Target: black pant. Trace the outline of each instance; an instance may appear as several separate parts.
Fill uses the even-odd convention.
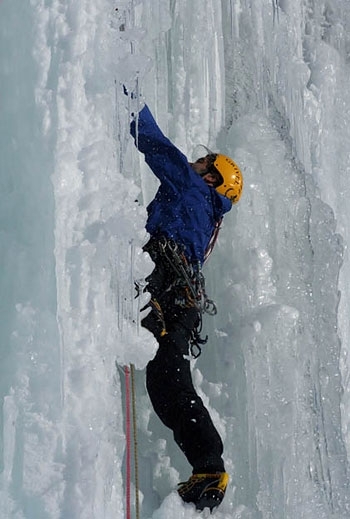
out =
[[[147,366],[147,389],[155,411],[164,424],[173,431],[175,440],[186,456],[193,469],[193,473],[224,472],[224,464],[222,459],[223,447],[221,439],[201,399],[197,394],[193,385],[188,357],[189,353],[189,341],[191,333],[198,323],[198,311],[194,306],[184,307],[178,305],[179,295],[178,289],[168,289],[171,283],[176,275],[166,259],[160,255],[151,252],[152,258],[156,262],[156,267],[148,279],[148,288],[151,292],[152,298],[156,298],[162,309],[167,333],[161,337],[157,323],[158,316],[151,315],[143,321],[143,325],[154,333],[159,343],[159,347],[156,356]]]

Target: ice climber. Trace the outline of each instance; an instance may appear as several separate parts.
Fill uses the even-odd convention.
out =
[[[197,354],[203,341],[200,332],[203,312],[214,313],[216,307],[206,296],[201,268],[211,247],[222,218],[240,198],[243,185],[242,173],[232,159],[222,154],[210,153],[193,163],[165,137],[155,121],[148,107],[144,105],[131,121],[131,134],[139,151],[144,154],[146,162],[161,183],[153,201],[148,206],[148,217],[146,228],[151,236],[145,248],[156,265],[148,279],[147,289],[151,294],[150,311],[141,324],[153,333],[159,344],[158,351],[147,367],[146,379],[147,389],[155,411],[164,424],[173,431],[175,441],[184,453],[193,468],[192,474],[188,481],[179,484],[178,493],[185,502],[193,503],[199,511],[207,507],[212,509],[220,504],[224,496],[229,478],[224,466],[222,441],[201,398],[197,395],[192,382],[190,367],[190,352]]]

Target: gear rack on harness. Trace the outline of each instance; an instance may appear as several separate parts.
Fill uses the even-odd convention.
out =
[[[201,346],[207,342],[208,337],[202,338],[201,336],[203,325],[202,315],[206,313],[209,315],[216,315],[217,309],[215,302],[207,296],[205,288],[205,279],[201,271],[201,267],[199,263],[194,265],[189,263],[186,258],[183,249],[172,240],[163,237],[159,239],[153,239],[143,248],[154,257],[160,255],[164,258],[173,271],[175,276],[165,291],[167,291],[179,289],[175,299],[175,304],[181,307],[195,307],[198,315],[198,324],[191,334],[190,341],[190,351],[193,358],[197,358],[201,353]],[[140,285],[136,283],[137,297],[142,289]],[[154,310],[154,304],[160,306],[158,302],[153,301],[149,304]],[[157,315],[161,315],[158,309]]]

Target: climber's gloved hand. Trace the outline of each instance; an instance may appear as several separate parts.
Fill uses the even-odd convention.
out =
[[[136,82],[135,88],[131,90],[129,90],[127,86],[123,83],[123,91],[124,95],[128,97],[128,109],[130,114],[134,117],[142,110],[145,104],[145,102],[142,95],[139,90],[138,82]]]

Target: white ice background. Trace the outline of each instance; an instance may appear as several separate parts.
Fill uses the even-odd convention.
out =
[[[122,93],[121,84],[138,85],[162,129],[190,158],[201,152],[200,143],[232,156],[243,168],[245,184],[242,200],[226,217],[217,246],[205,269],[208,292],[218,303],[219,314],[205,321],[210,340],[193,366],[194,381],[224,439],[226,467],[231,477],[225,500],[212,517],[218,519],[345,519],[350,517],[349,476],[350,436],[350,260],[348,250],[350,239],[350,2],[340,0],[0,0],[0,326],[1,336],[0,517],[6,519],[120,519],[125,517],[125,425],[123,365],[136,365],[137,423],[141,519],[199,518],[192,505],[183,505],[176,492],[177,482],[189,478],[190,467],[153,411],[145,390],[145,366],[157,350],[155,340],[139,324],[139,310],[149,296],[134,300],[133,279],[143,279],[154,267],[141,248],[148,238],[145,231],[146,207],[158,185],[133,145],[128,132],[130,114],[135,108]]]

